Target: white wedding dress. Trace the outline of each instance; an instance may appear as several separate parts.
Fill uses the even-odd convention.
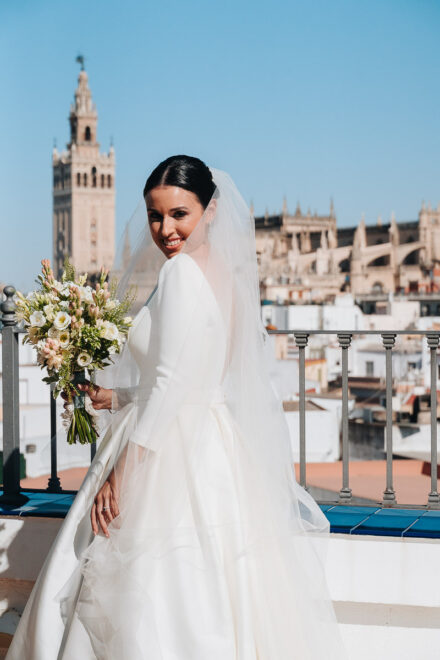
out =
[[[308,534],[300,530],[271,535],[269,531],[277,514],[275,501],[258,495],[257,473],[227,399],[222,379],[228,358],[228,330],[218,304],[198,265],[188,254],[180,254],[163,263],[154,293],[137,315],[129,334],[129,348],[139,368],[139,386],[126,402],[100,444],[92,464],[53,545],[30,596],[6,658],[12,660],[341,660],[345,657],[334,615],[321,573],[322,569]],[[115,447],[126,434],[132,457],[140,453],[148,458],[132,464],[127,457],[120,496],[120,515],[109,525],[110,537],[92,534],[89,515],[94,496],[108,474]],[[162,413],[173,368],[180,355],[188,314],[191,319],[191,343],[196,349],[198,363],[209,376],[209,388],[199,388],[200,380],[189,370],[172,400],[177,414],[161,435],[147,433]],[[203,419],[202,441],[193,444],[195,418]],[[150,392],[144,403],[135,405],[140,392]]]

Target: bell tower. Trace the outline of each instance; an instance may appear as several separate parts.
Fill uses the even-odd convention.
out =
[[[53,167],[53,263],[54,271],[58,276],[62,271],[65,257],[69,256],[74,266],[81,272],[87,272],[91,275],[99,271],[102,266],[109,268],[113,265],[115,246],[115,153],[112,145],[107,153],[100,152],[100,146],[97,140],[97,129],[98,115],[88,83],[88,76],[84,68],[84,58],[80,56],[76,59],[82,64],[69,117],[70,129],[70,140],[65,151],[60,153],[54,146],[52,159]]]

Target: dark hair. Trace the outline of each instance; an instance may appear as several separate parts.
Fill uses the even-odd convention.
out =
[[[147,179],[143,192],[144,199],[148,192],[157,186],[164,185],[177,186],[196,194],[203,207],[206,208],[215,190],[215,184],[213,180],[211,171],[203,161],[198,158],[185,155],[176,155],[168,158],[161,162],[151,173]]]

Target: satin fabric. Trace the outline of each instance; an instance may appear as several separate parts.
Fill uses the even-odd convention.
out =
[[[257,474],[230,409],[221,381],[227,350],[227,329],[201,272],[188,254],[179,254],[163,264],[156,292],[138,314],[127,341],[140,370],[140,385],[134,393],[128,393],[118,420],[104,436],[93,462],[54,543],[34,587],[8,653],[8,660],[208,660],[341,660],[345,655],[321,577],[322,569],[306,534],[289,532],[250,539],[246,536],[253,516],[259,518],[259,529],[270,529],[275,502],[254,499],[251,485]],[[176,305],[182,318],[194,314],[194,290],[200,298],[196,309],[202,312],[192,327],[197,334],[194,344],[209,375],[209,391],[200,391],[189,370],[176,411],[162,438],[143,432],[159,413],[167,388],[167,374],[181,347],[182,323],[176,324]],[[110,537],[92,535],[89,515],[94,496],[107,476],[111,456],[126,435],[131,448],[148,452],[147,468],[129,478],[126,465],[120,504],[121,515],[109,525]],[[169,308],[166,342],[159,331],[161,314]],[[194,446],[194,420],[203,419],[203,429],[197,429],[201,441]],[[141,391],[149,392],[143,405],[134,405]],[[173,530],[169,537],[155,532],[164,529]]]

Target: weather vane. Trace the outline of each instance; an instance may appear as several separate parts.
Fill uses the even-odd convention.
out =
[[[81,67],[82,72],[83,71],[85,67],[84,68],[85,58],[82,54],[78,54],[76,58],[76,62],[80,63]]]

